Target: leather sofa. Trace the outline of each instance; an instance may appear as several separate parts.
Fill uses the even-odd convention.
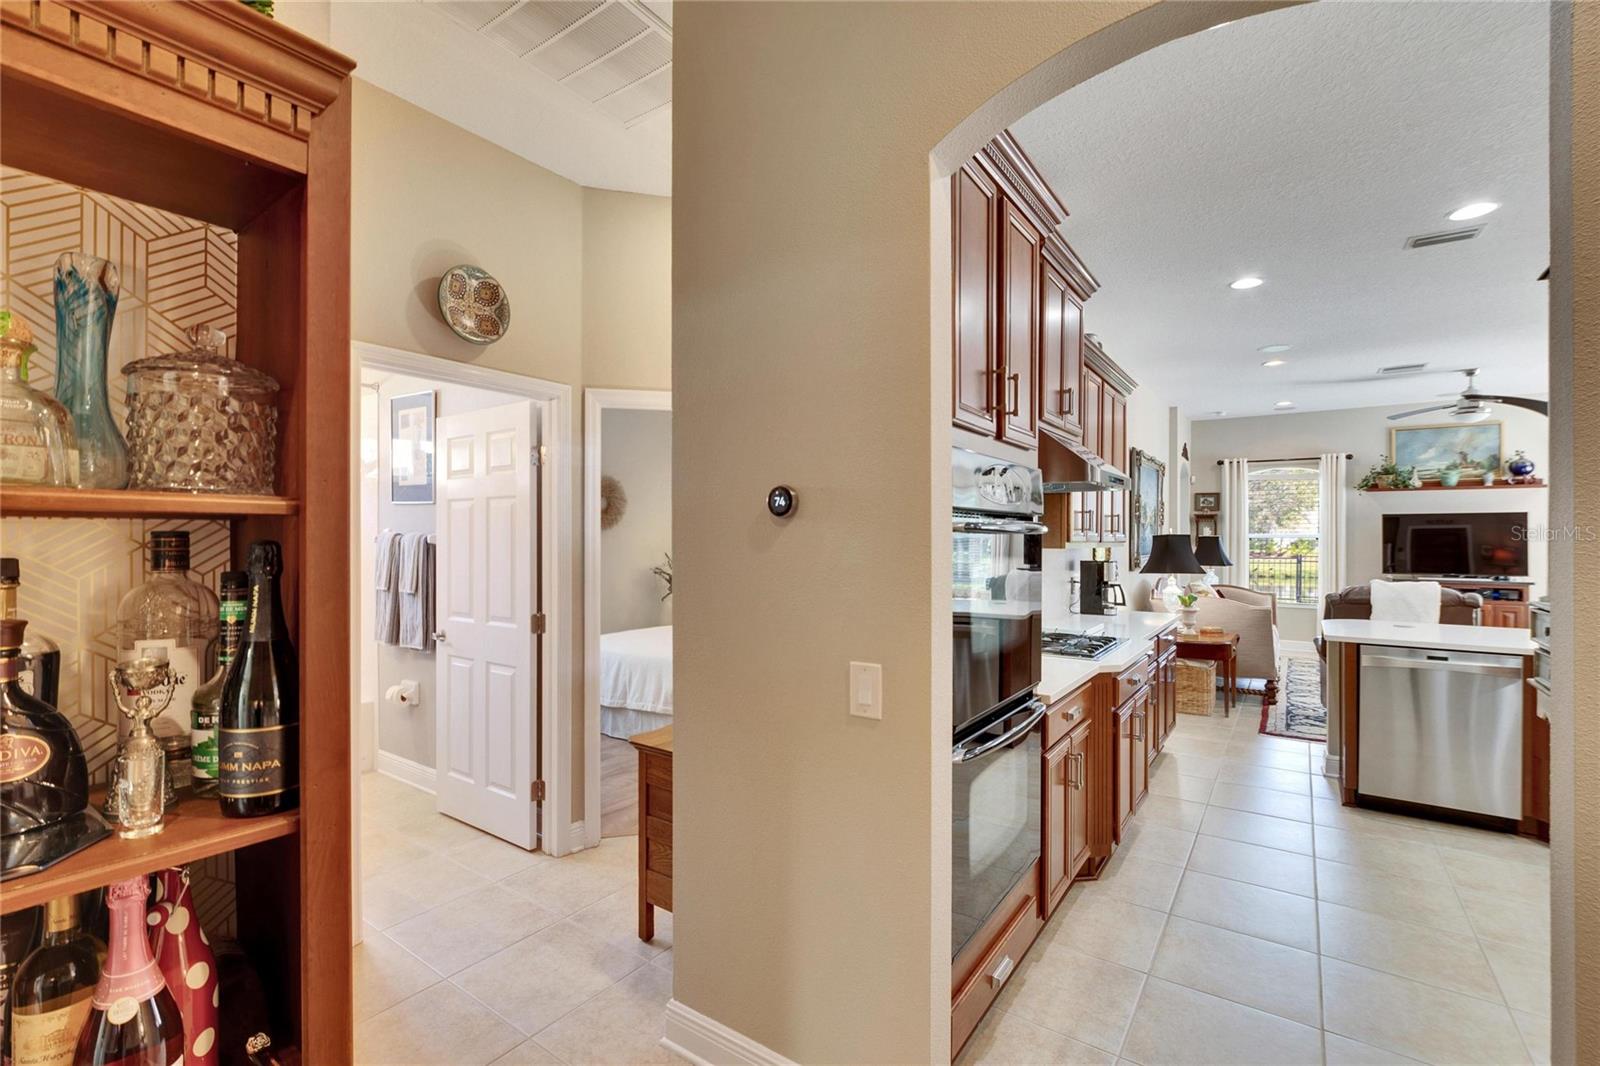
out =
[[[1346,587],[1325,597],[1323,617],[1337,619],[1370,619],[1372,609],[1370,584]],[[1448,588],[1440,588],[1440,624],[1478,625],[1483,601],[1481,595]],[[1325,643],[1320,633],[1313,640],[1319,659],[1319,673],[1323,701],[1326,706],[1326,652]]]

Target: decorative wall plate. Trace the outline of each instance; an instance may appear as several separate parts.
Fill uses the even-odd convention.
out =
[[[502,285],[483,270],[475,266],[463,264],[447,270],[439,282],[438,299],[441,314],[451,330],[463,339],[476,344],[488,344],[503,338],[509,327],[510,317],[509,299]]]

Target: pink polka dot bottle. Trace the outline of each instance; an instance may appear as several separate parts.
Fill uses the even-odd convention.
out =
[[[108,953],[92,998],[91,1013],[79,1037],[74,1060],[75,1066],[180,1066],[184,1061],[185,1038],[180,1015],[150,948],[146,932],[146,901],[150,887],[144,876],[109,884],[105,895],[109,919]]]
[[[152,950],[168,987],[177,1001],[186,1037],[184,1066],[218,1066],[218,1040],[219,983],[214,956],[194,908],[187,868],[168,868],[158,874],[156,903],[147,914]]]

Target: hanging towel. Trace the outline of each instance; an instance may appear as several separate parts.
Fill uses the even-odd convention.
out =
[[[380,643],[397,644],[400,628],[400,609],[399,588],[401,535],[385,529],[377,538],[374,584],[376,592],[375,619],[375,639]]]
[[[402,535],[399,556],[399,645],[421,651],[432,651],[434,647],[432,608],[434,579],[433,568],[433,547],[424,533],[407,533]]]

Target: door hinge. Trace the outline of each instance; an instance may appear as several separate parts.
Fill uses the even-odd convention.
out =
[[[542,612],[537,612],[532,614],[530,620],[531,630],[534,634],[543,635],[546,631],[546,615]]]
[[[544,462],[547,457],[547,448],[543,445],[530,446],[530,465],[536,468],[542,467]]]
[[[543,779],[532,781],[531,790],[531,794],[533,802],[544,802],[546,798],[546,784]]]

